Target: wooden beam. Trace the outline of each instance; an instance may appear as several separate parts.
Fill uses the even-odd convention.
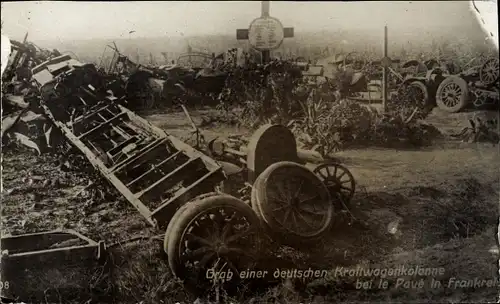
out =
[[[104,122],[83,134],[79,135],[79,139],[83,140],[87,137],[94,135],[98,131],[102,131],[107,130],[113,126],[113,124],[120,120],[121,120],[127,116],[127,113],[123,112]]]
[[[383,66],[382,77],[383,75],[382,84],[382,110],[385,114],[386,110],[388,91],[388,67]],[[386,58],[388,57],[388,31],[387,26],[384,26],[384,30],[383,51],[383,57]]]
[[[121,148],[122,149],[129,144],[137,142],[139,140],[138,136],[132,136],[119,144],[113,148],[108,151],[107,152],[109,157],[112,158],[118,153],[121,152]]]
[[[200,158],[192,158],[187,161],[172,171],[162,177],[147,188],[137,193],[135,193],[135,197],[142,200],[144,199],[148,200],[151,195],[149,194],[154,194],[155,189],[159,188],[163,189],[162,193],[167,189],[169,189],[181,180],[178,177],[183,175],[179,173],[185,172],[189,169],[192,169],[192,166],[198,164],[203,164]],[[178,179],[171,179],[176,175]]]
[[[122,193],[127,199],[146,219],[151,226],[156,226],[157,224],[151,217],[151,211],[138,199],[134,195],[113,173],[109,171],[105,164],[98,158],[94,154],[78,137],[74,135],[70,129],[61,122],[55,120],[53,116],[49,115],[51,119],[62,131],[65,135],[67,139],[71,141],[86,157],[92,165],[93,167],[97,169],[104,174],[105,178],[114,185],[116,189]],[[50,113],[50,111],[45,105],[44,107],[45,113]]]
[[[216,185],[216,183],[221,181],[225,179],[225,175],[222,170],[222,168],[219,168],[214,171],[210,171],[202,177],[192,184],[185,188],[181,188],[176,194],[173,198],[167,199],[156,209],[152,211],[150,220],[154,220],[160,223],[167,223],[173,216],[176,210],[181,206],[186,203],[206,189],[203,187],[208,186]]]
[[[270,2],[268,1],[261,1],[261,17],[269,17],[270,15]]]
[[[237,40],[248,40],[249,38],[249,33],[248,29],[237,29],[236,32],[236,36]]]
[[[130,182],[125,186],[130,187],[132,186],[140,180],[142,179],[156,170],[162,167],[163,165],[177,157],[178,155],[182,153],[182,151],[178,151],[176,152],[165,159],[158,164],[157,165],[153,165],[149,170],[142,174],[138,177]]]
[[[140,160],[144,160],[143,157],[159,148],[162,144],[166,144],[169,140],[166,138],[161,138],[159,139],[152,140],[150,144],[149,144],[138,152],[136,155],[112,167],[109,172],[113,173],[118,172],[135,163]]]

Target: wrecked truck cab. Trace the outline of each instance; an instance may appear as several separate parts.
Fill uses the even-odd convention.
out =
[[[74,104],[84,103],[82,96],[93,96],[93,98],[87,100],[96,100],[96,96],[107,95],[104,91],[104,83],[97,70],[93,64],[84,64],[72,58],[68,55],[63,55],[47,61],[39,65],[32,69],[33,77],[40,92],[41,101],[49,107],[55,115],[55,119],[63,121],[67,121],[71,118],[66,109],[70,107],[79,108]],[[88,101],[83,106],[89,106]]]
[[[69,88],[77,88],[83,84],[90,85],[92,90],[102,89],[105,86],[96,68],[92,63],[84,64],[72,58],[68,55],[63,55],[47,61],[39,65],[32,69],[33,78],[36,82],[39,88],[42,88],[50,83],[57,82],[64,85]]]
[[[40,87],[51,81],[61,75],[77,75],[74,80],[78,80],[79,84],[86,83],[90,83],[96,88],[102,88],[102,84],[100,81],[99,73],[94,65],[90,63],[82,63],[74,59],[69,55],[63,55],[46,61],[32,69],[33,77],[39,85]],[[78,85],[76,82],[75,85]]]

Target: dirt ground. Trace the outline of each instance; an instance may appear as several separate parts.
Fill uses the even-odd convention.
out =
[[[499,148],[488,144],[473,144],[445,141],[421,150],[362,149],[338,152],[338,156],[351,171],[357,182],[357,190],[352,202],[351,214],[340,213],[330,235],[314,248],[310,248],[305,252],[282,246],[262,262],[273,272],[277,267],[334,270],[340,267],[384,268],[411,267],[443,268],[445,272],[435,276],[411,277],[404,278],[411,283],[423,279],[424,287],[402,286],[401,276],[387,277],[388,288],[380,288],[380,277],[334,276],[312,279],[279,280],[272,285],[258,286],[235,300],[239,303],[254,301],[296,303],[307,301],[311,303],[367,301],[374,302],[417,302],[496,301],[498,297],[498,263],[499,255],[496,237],[500,204],[500,159]],[[152,229],[135,209],[115,192],[110,190],[88,166],[61,166],[57,155],[46,154],[38,156],[24,148],[2,150],[2,236],[62,228],[76,230],[94,240],[105,240],[111,253],[107,262],[113,270],[103,275],[89,274],[90,287],[82,287],[87,291],[75,298],[59,298],[62,303],[93,301],[97,303],[192,303],[194,298],[183,290],[182,285],[171,277],[162,250],[163,232]],[[152,123],[185,140],[190,141],[189,124],[182,113],[163,113],[144,116]],[[446,133],[457,132],[464,126],[468,116],[463,114],[452,115],[435,112],[427,119]],[[250,130],[213,124],[202,129],[206,140],[238,134],[249,135]],[[458,280],[496,280],[496,285],[473,288],[448,284],[452,277]],[[209,109],[191,112],[196,124],[202,124]],[[370,289],[358,285],[374,280]],[[430,287],[432,280],[439,280],[443,285]],[[59,269],[60,275],[65,276],[64,269]],[[87,186],[91,180],[95,186]]]

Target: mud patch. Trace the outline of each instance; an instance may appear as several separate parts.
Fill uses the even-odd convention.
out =
[[[395,268],[405,265],[409,267],[419,266],[429,268],[440,268],[444,270],[442,274],[434,276],[418,276],[414,277],[396,276],[389,276],[384,279],[389,282],[386,290],[375,287],[369,290],[358,290],[355,285],[358,279],[368,281],[372,278],[346,277],[329,277],[316,280],[308,285],[306,290],[302,293],[301,298],[311,299],[313,303],[345,301],[378,301],[383,302],[390,301],[405,302],[425,299],[429,302],[440,301],[445,297],[454,302],[469,301],[494,301],[497,296],[497,285],[493,286],[485,285],[479,288],[455,287],[454,280],[498,280],[497,267],[498,251],[495,255],[488,250],[495,245],[494,232],[490,229],[465,241],[455,240],[442,244],[417,250],[394,254],[387,257],[380,263],[366,264],[359,264],[352,267],[371,268]],[[424,288],[396,288],[396,283],[398,279],[417,281],[423,279]],[[441,282],[430,288],[432,280]],[[375,284],[379,282],[381,278],[377,278]],[[345,291],[340,294],[336,291]]]

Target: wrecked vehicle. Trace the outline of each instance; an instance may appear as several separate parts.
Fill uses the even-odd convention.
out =
[[[480,65],[475,66],[459,73],[447,76],[439,85],[436,91],[436,102],[438,107],[444,111],[454,113],[462,110],[471,104],[476,108],[484,106],[493,105],[498,106],[500,96],[499,91],[499,62],[498,58],[490,58]]]
[[[60,56],[37,66],[32,72],[40,92],[39,103],[44,113],[70,144],[84,156],[102,176],[122,194],[152,226],[166,230],[164,246],[172,272],[192,290],[204,291],[215,283],[205,279],[206,270],[228,265],[234,272],[257,264],[262,243],[262,223],[282,242],[297,246],[309,244],[324,235],[333,222],[335,204],[345,205],[354,194],[355,183],[348,169],[337,163],[323,162],[312,172],[303,165],[310,156],[299,150],[294,136],[288,128],[280,125],[265,125],[255,132],[244,149],[232,150],[220,144],[218,149],[211,149],[211,155],[231,154],[238,155],[242,168],[234,164],[216,160],[151,124],[122,105],[122,97],[116,97],[109,91],[94,65],[81,63],[67,56]],[[292,185],[295,181],[303,183],[296,199],[302,199],[303,209],[293,211],[308,220],[293,222],[274,209],[279,202],[273,195]],[[245,175],[247,182],[231,188],[251,190],[251,197],[242,195],[243,191],[233,191],[228,188],[237,174]],[[238,279],[224,282],[232,287]],[[309,224],[313,217],[315,224]]]
[[[497,103],[499,98],[498,89],[498,59],[493,58],[487,60],[482,64],[471,67],[460,72],[454,65],[442,63],[435,60],[430,60],[423,62],[416,60],[409,61],[402,65],[403,69],[413,68],[414,72],[405,72],[401,73],[402,84],[399,90],[410,90],[414,98],[423,106],[432,106],[436,105],[441,109],[447,112],[453,113],[458,112],[472,104],[476,108],[488,105],[493,105]]]
[[[200,53],[187,53],[180,56],[175,64],[156,67],[146,66],[141,65],[134,62],[124,55],[119,52],[116,47],[111,47],[114,51],[114,57],[106,74],[114,74],[120,77],[122,85],[121,85],[127,96],[127,107],[134,110],[139,110],[150,109],[159,106],[171,106],[179,101],[188,104],[194,102],[203,97],[214,96],[222,90],[227,73],[210,68],[210,63],[212,59],[208,54]]]
[[[26,107],[24,99],[19,100],[18,96],[28,96],[34,87],[34,84],[32,80],[32,70],[35,66],[50,58],[56,57],[61,55],[59,51],[55,50],[51,51],[40,48],[34,44],[26,41],[27,37],[27,33],[22,43],[14,40],[10,40],[11,49],[7,63],[1,68],[5,68],[2,74],[2,106],[17,106]]]
[[[339,54],[326,59],[320,60],[320,64],[325,66],[325,74],[330,76],[337,86],[340,96],[346,98],[353,100],[370,102],[382,99],[382,71],[381,61],[369,61],[356,52],[351,52],[347,54]],[[389,68],[389,79],[388,83],[390,92],[396,89],[400,81],[397,76],[394,69]],[[399,63],[399,60],[392,60],[394,64]]]
[[[398,89],[398,93],[402,94],[404,90],[405,96],[411,96],[416,102],[416,103],[422,107],[434,106],[436,101],[435,99],[437,88],[441,82],[449,73],[448,69],[435,60],[430,60],[423,62],[416,60],[411,60],[404,63],[401,67],[402,72],[398,75],[401,83]]]

